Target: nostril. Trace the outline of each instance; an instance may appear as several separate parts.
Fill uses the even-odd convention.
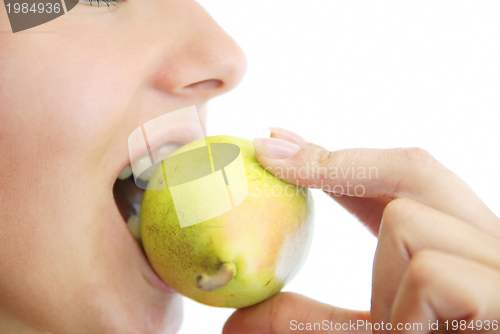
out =
[[[211,80],[206,80],[194,83],[184,87],[184,89],[195,90],[205,91],[216,90],[222,87],[224,83],[220,80],[214,79],[209,79]]]

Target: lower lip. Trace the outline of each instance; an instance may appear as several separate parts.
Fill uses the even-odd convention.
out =
[[[146,274],[144,276],[148,283],[157,289],[164,292],[169,293],[175,294],[176,292],[162,280],[154,270],[151,266],[151,273],[150,275]]]

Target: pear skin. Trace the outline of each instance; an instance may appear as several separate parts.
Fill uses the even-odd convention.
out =
[[[177,292],[200,303],[218,307],[241,308],[256,304],[276,294],[294,277],[305,261],[311,244],[313,229],[313,203],[308,189],[283,182],[265,170],[256,160],[252,141],[230,136],[214,136],[197,140],[180,148],[171,155],[170,165],[158,168],[153,175],[143,198],[140,213],[140,219],[143,248],[151,265],[161,278]],[[174,160],[175,156],[206,145],[210,156],[212,173],[232,162],[232,158],[217,158],[214,153],[217,144],[233,144],[237,146],[243,162],[243,174],[241,178],[232,177],[228,166],[224,175],[225,184],[213,186],[222,188],[227,185],[231,200],[229,210],[220,214],[216,211],[228,204],[213,196],[203,197],[212,190],[191,181],[204,175],[199,164],[188,164],[180,159]],[[189,192],[174,191],[173,183],[180,186],[189,185]],[[187,176],[172,177],[172,172],[179,170],[188,171]],[[202,220],[209,215],[216,215],[212,219]],[[181,227],[182,222],[193,225]],[[246,197],[244,191],[245,185],[247,190]],[[221,204],[214,206],[214,201]]]

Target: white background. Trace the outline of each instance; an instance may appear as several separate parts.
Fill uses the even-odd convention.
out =
[[[426,149],[467,182],[496,213],[500,214],[499,132],[500,96],[500,1],[342,1],[322,0],[300,1],[280,0],[199,0],[219,23],[244,48],[249,64],[246,78],[236,90],[210,103],[209,135],[226,134],[249,138],[269,136],[267,126],[279,126],[296,131],[308,140],[333,150],[357,147],[385,148],[418,146]],[[366,229],[328,197],[320,192],[315,194],[316,222],[314,241],[307,263],[295,279],[284,288],[338,306],[357,309],[370,309],[371,267],[377,241]],[[221,333],[224,322],[233,310],[208,307],[185,299],[185,318],[180,334]]]

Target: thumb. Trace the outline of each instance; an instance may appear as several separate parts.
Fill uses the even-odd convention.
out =
[[[265,169],[277,177],[289,183],[312,188],[319,188],[344,200],[349,196],[366,198],[384,202],[392,199],[406,197],[456,217],[482,229],[499,235],[498,228],[482,222],[494,221],[499,222],[499,218],[488,208],[467,184],[438,161],[426,151],[420,148],[371,149],[363,148],[348,149],[336,151],[329,151],[321,147],[307,142],[297,135],[283,129],[273,128],[272,138],[258,138],[254,140],[255,154],[258,161]],[[342,199],[340,195],[347,195]]]
[[[359,334],[369,333],[365,329],[366,322],[369,321],[369,311],[357,311],[344,309],[325,304],[295,293],[286,292],[280,293],[263,302],[253,306],[235,311],[224,325],[223,334],[259,334],[290,333],[306,331],[309,333],[320,333],[325,334],[343,331],[344,333],[351,332]],[[363,322],[360,328],[355,327]],[[309,330],[306,329],[309,323]]]

